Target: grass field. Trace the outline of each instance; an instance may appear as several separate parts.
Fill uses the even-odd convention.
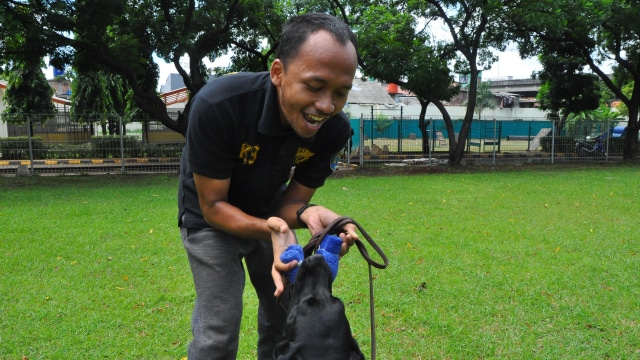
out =
[[[484,171],[368,177],[357,175],[329,179],[313,200],[361,222],[390,258],[390,268],[374,271],[375,281],[378,359],[623,359],[640,357],[640,191],[638,166],[582,167]],[[178,359],[185,358],[190,329],[189,321],[194,292],[176,224],[176,178],[170,175],[27,178],[0,178],[0,359]],[[370,353],[367,266],[355,249],[342,260],[333,292],[345,302],[352,329],[367,357]],[[239,359],[254,359],[256,298],[247,288]]]

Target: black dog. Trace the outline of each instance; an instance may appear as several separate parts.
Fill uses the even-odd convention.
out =
[[[275,359],[280,360],[296,359],[337,360],[357,360],[365,358],[352,334],[342,301],[336,297],[332,296],[332,276],[331,271],[323,256],[316,254],[304,259],[299,268],[295,283],[290,289],[290,296],[289,313],[283,334],[284,340],[277,345],[274,352]]]

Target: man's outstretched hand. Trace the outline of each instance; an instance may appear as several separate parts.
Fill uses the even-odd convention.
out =
[[[267,219],[267,224],[271,233],[271,236],[274,258],[272,269],[272,275],[276,289],[274,296],[279,297],[284,291],[284,284],[282,274],[290,271],[299,265],[296,260],[290,262],[286,264],[281,261],[280,256],[290,245],[297,244],[297,238],[286,222],[282,219],[277,217],[271,217]]]

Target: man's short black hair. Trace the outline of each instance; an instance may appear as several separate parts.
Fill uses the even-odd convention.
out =
[[[322,13],[307,13],[290,18],[284,25],[282,34],[276,55],[282,62],[285,67],[291,59],[296,57],[301,47],[310,35],[318,31],[325,30],[332,34],[337,41],[344,45],[351,41],[357,52],[357,39],[346,23],[336,17]]]

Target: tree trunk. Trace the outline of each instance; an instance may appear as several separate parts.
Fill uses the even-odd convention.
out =
[[[426,111],[430,101],[420,101],[421,106],[421,110],[419,116],[419,128],[421,132],[422,142],[422,153],[427,156],[429,152],[429,137],[427,131],[428,126],[430,125],[430,121],[425,121]]]
[[[633,107],[629,107],[629,119],[626,131],[626,136],[624,140],[623,151],[623,160],[628,161],[632,161],[637,158],[638,148],[638,135],[639,131],[638,120],[638,105]]]
[[[449,157],[449,166],[458,166],[460,165],[466,149],[466,144],[474,114],[477,100],[477,93],[478,73],[477,69],[472,68],[470,74],[470,80],[468,90],[468,96],[465,117],[458,136],[458,139],[453,150],[450,146]],[[451,129],[453,130],[453,125],[451,125]]]
[[[443,117],[447,131],[449,140],[449,166],[457,166],[461,163],[462,156],[460,155],[459,159],[456,158],[455,151],[458,145],[457,144],[453,122],[446,108],[442,102],[438,101],[432,101],[434,105],[438,108],[440,112]]]

